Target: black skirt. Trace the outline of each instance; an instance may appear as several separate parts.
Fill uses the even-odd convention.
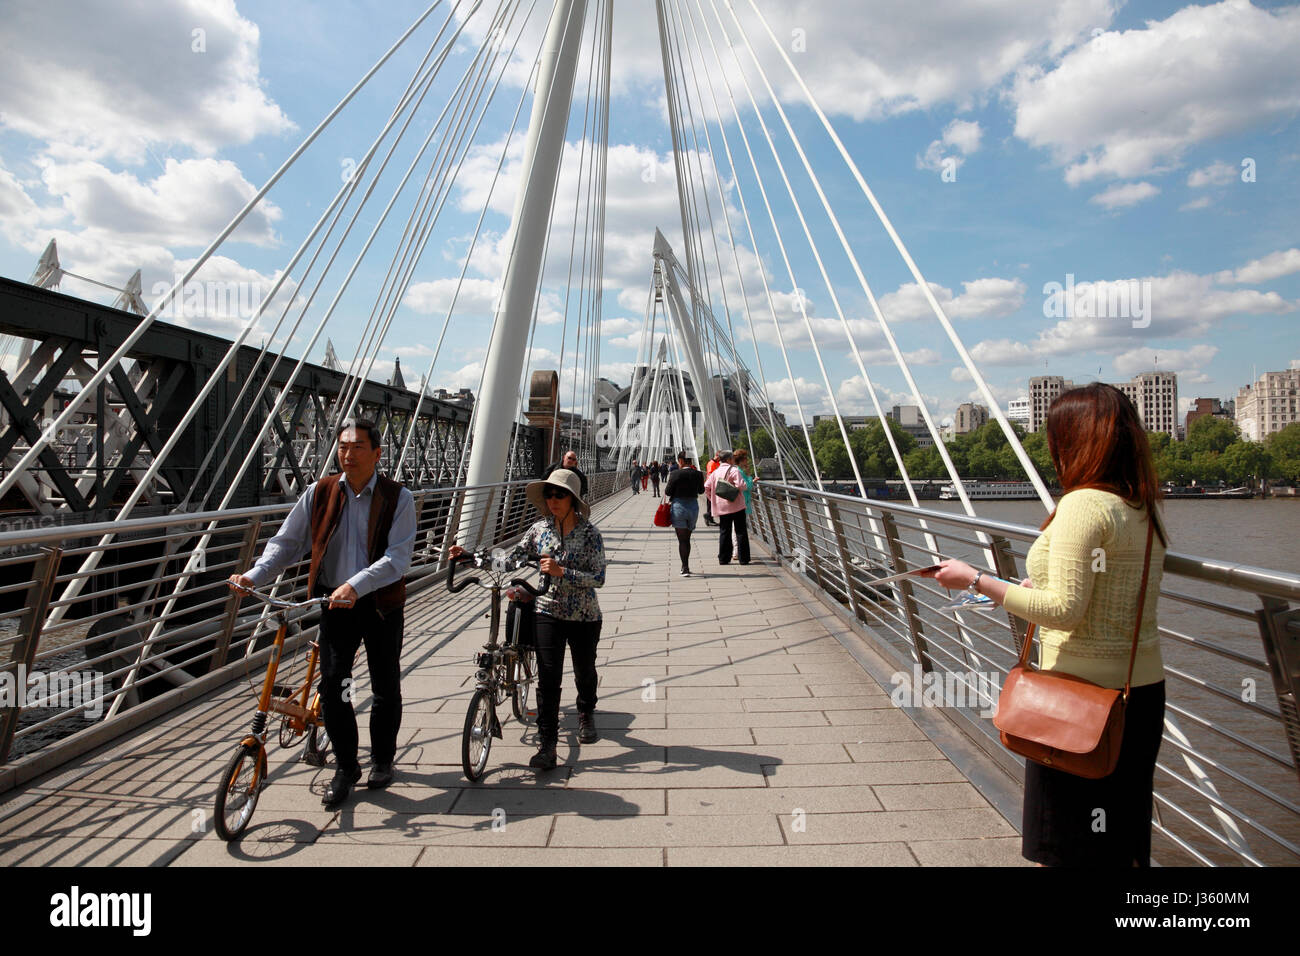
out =
[[[1154,769],[1162,737],[1165,702],[1164,681],[1130,689],[1120,756],[1115,772],[1106,777],[1092,781],[1026,760],[1025,787],[1022,830],[1022,854],[1026,859],[1051,866],[1114,867],[1150,866],[1150,856]]]

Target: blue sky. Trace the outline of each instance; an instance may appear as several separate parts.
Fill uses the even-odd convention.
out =
[[[1015,396],[1034,373],[1117,382],[1152,366],[1179,371],[1183,404],[1198,396],[1232,397],[1254,374],[1300,362],[1300,228],[1300,136],[1300,7],[1238,0],[1202,6],[1155,2],[853,3],[758,3],[826,111],[1000,402]],[[184,268],[424,7],[410,2],[198,2],[98,4],[19,2],[5,19],[0,108],[0,273],[26,281],[44,244],[56,237],[65,269],[116,285],[141,267],[146,294]],[[626,384],[639,340],[655,227],[682,248],[653,3],[644,0],[615,3],[601,374]],[[970,378],[745,0],[734,6],[773,82],[930,407],[940,419],[973,395]],[[199,277],[266,290],[377,132],[453,4],[445,3],[286,176]],[[399,355],[409,382],[427,370],[449,296],[545,25],[545,0],[520,31],[524,10],[504,36],[518,44],[385,339],[372,374],[382,378]],[[830,400],[749,169],[730,176],[716,123],[710,129],[735,228],[743,192],[759,243],[738,232],[739,275],[721,231],[723,267],[744,358],[756,364],[739,301],[750,301],[771,396],[791,413],[796,391],[809,414],[829,411]],[[718,65],[702,39],[716,95],[731,80],[842,413],[868,412],[867,391],[733,67]],[[517,178],[520,133],[515,138],[431,384],[477,387]],[[884,405],[914,402],[887,351],[870,308],[765,97],[762,106],[843,308]],[[562,207],[543,294],[532,366],[556,368],[566,327],[565,395],[586,373],[571,367],[575,317],[565,327],[561,311],[582,123],[576,107],[556,200]],[[412,202],[401,200],[324,332],[347,362],[355,350]],[[1149,307],[1149,324],[1121,315],[1062,315],[1043,288],[1068,279],[1131,286]],[[487,1],[469,21],[393,162],[402,169],[482,40],[496,4]],[[386,178],[304,322],[313,327],[396,178]],[[231,336],[244,320],[220,311],[180,319]],[[694,24],[719,29],[709,0],[688,2]],[[103,300],[101,289],[67,278],[61,291]],[[722,123],[738,162],[743,155],[733,115]],[[776,347],[778,326],[790,351],[793,382]],[[586,98],[586,60],[574,101]],[[704,89],[700,122],[714,110]],[[775,295],[763,297],[760,267]]]

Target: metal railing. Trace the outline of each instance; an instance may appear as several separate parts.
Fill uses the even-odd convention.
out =
[[[1293,865],[1300,863],[1300,717],[1295,706],[1300,672],[1300,576],[1170,552],[1165,560],[1158,615],[1168,698],[1164,739],[1156,774],[1153,853],[1166,863]],[[1002,681],[1022,647],[1026,624],[1002,610],[951,610],[954,596],[929,579],[914,577],[873,587],[879,578],[954,556],[1012,581],[1023,577],[1024,557],[1039,532],[1029,527],[763,481],[753,498],[753,528],[788,568],[819,589],[899,672],[893,676],[895,703],[938,707],[1005,768],[1019,776],[1022,761],[1001,747],[991,716]]]
[[[241,609],[241,598],[226,587],[228,575],[248,569],[292,508],[291,504],[0,533],[0,793],[229,681],[243,677],[264,665],[274,626],[259,609]],[[415,490],[417,537],[407,588],[415,592],[440,580],[446,571],[444,544],[454,540],[469,497],[481,527],[480,546],[510,543],[537,518],[524,493],[527,480],[483,486]],[[308,565],[290,567],[274,587],[279,596],[304,596]],[[589,501],[600,501],[616,490],[615,473],[589,475]],[[286,646],[292,651],[314,633],[314,626],[297,633]],[[101,549],[104,534],[115,537]]]

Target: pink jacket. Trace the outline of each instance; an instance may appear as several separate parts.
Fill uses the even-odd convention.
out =
[[[745,479],[737,467],[731,464],[720,464],[705,481],[705,493],[710,503],[712,512],[715,516],[745,511],[746,506],[743,491],[745,487]],[[727,480],[741,492],[733,502],[716,495],[716,483],[720,480]]]

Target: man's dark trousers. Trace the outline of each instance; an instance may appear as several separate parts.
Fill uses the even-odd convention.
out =
[[[724,564],[729,563],[733,554],[732,537],[733,524],[736,533],[738,548],[738,559],[741,564],[748,564],[750,560],[749,538],[747,532],[746,511],[738,511],[717,516],[720,526],[719,549],[719,563]]]
[[[569,645],[577,690],[576,706],[580,713],[592,713],[597,702],[596,650],[602,625],[601,621],[570,621],[557,619],[539,612],[536,618],[537,655],[539,675],[537,690],[538,712],[538,737],[540,742],[554,745],[558,739],[558,712],[563,680],[565,644]]]
[[[358,731],[353,702],[352,665],[359,646],[364,639],[371,686],[370,732],[372,765],[390,764],[394,761],[402,707],[400,688],[400,656],[403,638],[404,608],[400,606],[379,615],[372,595],[365,595],[353,608],[325,609],[322,613],[320,629],[321,693],[325,724],[338,767],[342,769],[358,769]]]

